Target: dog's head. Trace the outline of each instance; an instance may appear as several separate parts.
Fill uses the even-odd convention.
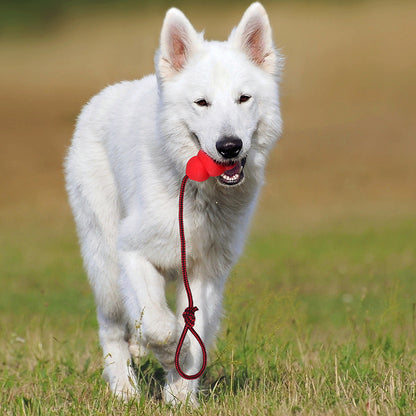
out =
[[[183,168],[187,160],[201,149],[217,162],[235,166],[217,178],[223,185],[235,185],[241,183],[244,177],[243,169],[246,163],[264,167],[264,158],[281,133],[281,121],[279,105],[278,86],[282,59],[274,47],[269,19],[261,3],[253,3],[247,10],[238,26],[234,29],[227,42],[208,42],[203,39],[203,34],[198,34],[182,12],[174,8],[167,12],[161,32],[160,49],[156,55],[155,61],[161,99],[161,135],[165,140],[163,146],[177,162],[179,168]]]

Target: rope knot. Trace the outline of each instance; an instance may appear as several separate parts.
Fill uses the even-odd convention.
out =
[[[182,315],[184,319],[186,327],[193,327],[195,324],[195,312],[199,309],[195,306],[193,307],[187,307],[184,311]]]

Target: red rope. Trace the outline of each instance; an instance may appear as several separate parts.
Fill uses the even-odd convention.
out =
[[[186,379],[191,380],[199,378],[202,375],[206,368],[207,360],[207,355],[205,346],[202,340],[194,329],[195,321],[195,312],[199,309],[193,305],[193,299],[187,275],[186,260],[186,245],[183,220],[183,202],[186,182],[189,178],[186,174],[182,181],[179,197],[179,225],[181,249],[181,255],[182,275],[184,284],[188,299],[188,306],[183,313],[183,317],[185,322],[184,328],[178,343],[175,356],[175,366],[180,376]],[[203,361],[200,370],[196,373],[192,375],[189,375],[183,372],[180,366],[179,359],[184,340],[188,330],[192,333],[198,342],[201,348]]]

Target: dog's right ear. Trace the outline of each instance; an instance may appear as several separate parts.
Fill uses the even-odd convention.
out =
[[[182,70],[190,58],[199,48],[201,44],[201,36],[195,30],[187,18],[179,9],[171,8],[166,14],[161,31],[160,44],[160,49],[156,59],[156,63],[159,75],[163,81],[171,78]]]

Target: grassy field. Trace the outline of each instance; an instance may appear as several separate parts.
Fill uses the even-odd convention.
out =
[[[416,7],[412,2],[385,2],[341,3],[340,5],[268,4],[277,43],[287,58],[282,97],[285,133],[270,159],[267,181],[244,256],[229,279],[225,300],[226,312],[221,332],[202,381],[201,407],[194,411],[166,407],[159,399],[163,372],[152,356],[137,365],[143,394],[136,402],[120,403],[113,399],[101,377],[102,367],[93,299],[83,271],[73,224],[64,193],[61,164],[77,112],[88,98],[107,84],[152,72],[152,59],[164,11],[101,13],[68,17],[51,31],[31,36],[0,38],[0,141],[0,271],[0,415],[169,415],[416,415],[416,199],[416,58],[414,18]],[[235,4],[218,15],[217,5],[204,11],[197,7],[184,9],[199,30],[206,28],[207,38],[225,38],[244,10]]]

